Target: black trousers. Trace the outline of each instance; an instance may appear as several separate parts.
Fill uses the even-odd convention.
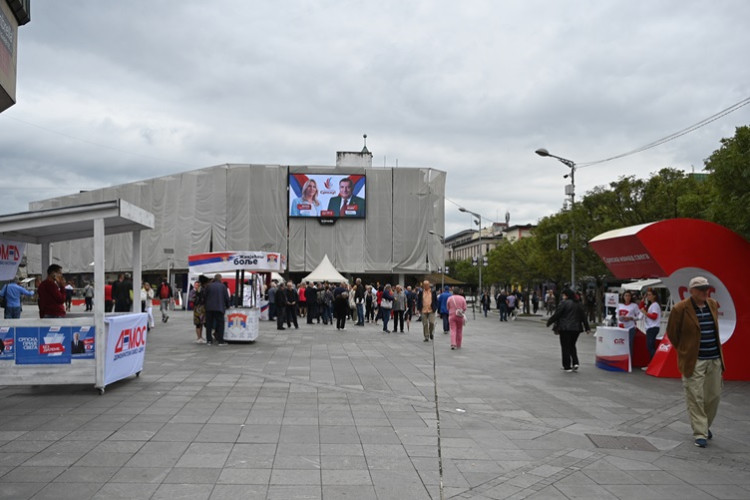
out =
[[[213,339],[219,343],[224,342],[225,318],[225,313],[221,311],[206,311],[206,337],[207,341],[211,341],[213,332]]]
[[[564,369],[571,369],[573,365],[579,365],[579,361],[577,353],[576,342],[581,332],[567,331],[560,331],[559,337],[562,355],[562,365]]]
[[[286,318],[287,326],[290,327],[293,323],[296,329],[298,327],[296,305],[286,305]]]
[[[318,303],[309,301],[309,303],[307,307],[307,323],[309,324],[313,324],[314,320],[318,318],[317,311],[317,304]]]
[[[394,319],[393,330],[395,332],[400,330],[402,333],[404,330],[404,315],[405,311],[401,310],[393,310]],[[400,322],[400,328],[398,327]]]

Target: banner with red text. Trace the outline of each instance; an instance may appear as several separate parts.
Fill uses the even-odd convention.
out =
[[[143,313],[110,316],[105,318],[105,322],[108,324],[106,358],[104,380],[105,385],[135,374],[141,371],[144,363],[147,337],[147,314]]]

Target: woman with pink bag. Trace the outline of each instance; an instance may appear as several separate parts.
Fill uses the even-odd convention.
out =
[[[447,306],[449,314],[449,321],[451,341],[451,349],[461,348],[462,340],[463,327],[466,321],[466,315],[467,305],[464,296],[463,290],[454,290],[454,294],[449,297],[447,301]]]

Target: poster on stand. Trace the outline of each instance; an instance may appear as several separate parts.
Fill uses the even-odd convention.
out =
[[[18,268],[26,249],[26,243],[0,239],[0,281],[9,281],[14,279],[17,273]]]
[[[77,327],[72,327],[71,353],[73,359],[95,359],[95,326],[79,326]]]
[[[43,326],[41,327],[15,327],[15,359],[17,365],[43,364],[71,364],[71,327],[61,326]]]
[[[14,328],[8,327],[0,327],[0,340],[4,345],[4,349],[0,355],[0,361],[5,361],[3,360],[11,361],[15,359],[14,334]]]
[[[140,372],[144,364],[147,335],[147,314],[142,313],[111,316],[104,319],[108,325],[104,382],[105,386],[109,384]]]
[[[231,308],[226,311],[226,317],[225,340],[236,341],[253,341],[257,339],[259,326],[260,312],[257,308]]]
[[[629,340],[629,333],[626,329],[611,327],[598,327],[596,333],[596,367],[610,371],[619,371],[630,372],[632,368],[631,363]]]

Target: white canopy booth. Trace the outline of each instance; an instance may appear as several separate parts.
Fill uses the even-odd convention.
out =
[[[309,274],[302,279],[302,282],[319,282],[340,283],[343,281],[347,281],[347,279],[337,271],[326,254],[316,268]]]
[[[95,296],[93,314],[69,314],[66,318],[52,319],[29,318],[2,320],[0,331],[6,339],[11,339],[12,356],[4,355],[0,361],[0,385],[73,384],[93,382],[102,394],[107,384],[133,374],[139,374],[145,352],[146,333],[137,326],[146,314],[105,315],[104,306],[105,264],[105,234],[132,233],[132,273],[134,290],[140,290],[142,265],[141,246],[141,232],[154,228],[154,214],[121,199],[102,202],[4,215],[0,215],[0,239],[41,245],[41,269],[46,270],[51,260],[50,245],[55,242],[90,238],[94,248],[94,276]],[[70,355],[68,343],[74,329],[92,332],[92,352],[80,358]],[[110,347],[115,343],[107,336],[114,324],[123,325],[128,319],[133,327],[121,328],[117,355],[111,356]],[[32,332],[36,329],[45,333],[38,333],[38,360],[34,355],[35,343],[32,336],[21,336],[20,332]],[[59,337],[53,349],[42,345],[55,336]],[[140,358],[140,366],[132,363]],[[45,361],[43,354],[51,354]]]

